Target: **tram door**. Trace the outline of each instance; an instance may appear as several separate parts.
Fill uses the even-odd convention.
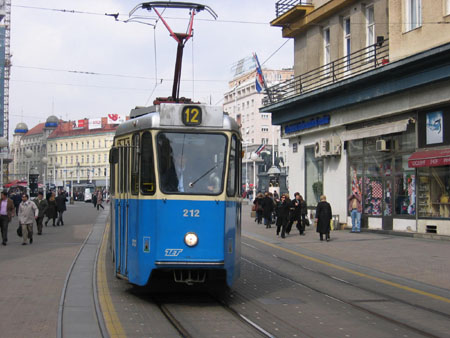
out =
[[[130,185],[129,181],[130,175],[130,170],[129,166],[130,162],[130,143],[128,139],[120,142],[119,147],[119,159],[118,176],[119,180],[118,184],[119,196],[117,222],[118,229],[117,230],[117,255],[118,259],[117,266],[117,273],[123,276],[128,276],[128,271],[127,267],[128,263],[128,231],[129,207]]]

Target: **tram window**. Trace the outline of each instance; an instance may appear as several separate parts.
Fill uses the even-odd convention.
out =
[[[160,177],[160,187],[163,193],[170,194],[216,195],[219,195],[223,190],[225,158],[227,144],[225,135],[221,134],[217,134],[170,132],[165,133],[160,132],[157,139],[158,161],[159,165],[158,170]]]
[[[131,162],[132,166],[131,171],[131,193],[134,195],[138,195],[139,191],[139,152],[138,150],[140,146],[139,143],[139,134],[134,134],[136,135],[133,135],[131,152],[132,156]]]
[[[228,176],[227,185],[227,195],[230,196],[234,196],[236,193],[236,183],[237,177],[236,173],[237,169],[237,153],[238,149],[237,144],[237,139],[235,135],[232,136],[229,160]]]
[[[155,183],[154,160],[152,142],[152,136],[149,132],[145,132],[142,136],[141,149],[141,190],[143,194],[152,195],[155,193]]]

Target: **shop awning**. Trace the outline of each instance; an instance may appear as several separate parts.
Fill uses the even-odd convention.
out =
[[[385,123],[369,127],[358,129],[352,130],[348,130],[343,133],[341,137],[342,141],[355,140],[365,138],[374,137],[382,135],[386,135],[406,131],[408,125],[411,119],[409,118],[397,121]]]
[[[445,149],[417,151],[410,156],[408,160],[408,165],[410,168],[427,167],[450,165],[450,148]]]

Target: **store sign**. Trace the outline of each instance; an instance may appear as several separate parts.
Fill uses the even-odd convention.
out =
[[[432,144],[443,143],[443,111],[438,112],[430,112],[426,114],[426,145]]]
[[[102,127],[102,123],[101,118],[97,118],[93,119],[89,119],[89,125],[88,123],[89,128],[88,128],[89,130],[96,129],[101,129]]]
[[[412,154],[408,160],[408,165],[410,168],[427,167],[443,166],[450,165],[450,149],[441,149],[439,150],[423,151],[419,151]]]
[[[308,129],[314,128],[322,125],[326,125],[330,123],[330,118],[329,114],[324,116],[315,118],[310,120],[298,122],[299,123],[292,124],[285,127],[285,134],[287,134],[305,130]]]

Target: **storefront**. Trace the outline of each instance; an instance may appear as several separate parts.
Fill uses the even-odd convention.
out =
[[[443,234],[450,235],[450,202],[449,198],[450,192],[450,106],[431,110],[418,113],[418,143],[419,149],[410,156],[408,160],[408,166],[417,172],[417,199],[418,221],[417,219],[418,232]]]

